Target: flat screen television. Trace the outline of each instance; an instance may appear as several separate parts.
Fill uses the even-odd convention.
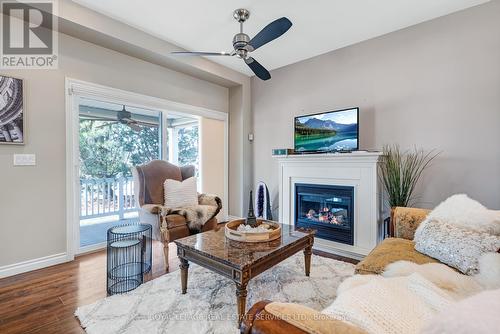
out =
[[[324,152],[347,151],[358,150],[359,146],[359,108],[346,109],[315,114],[295,117],[294,148],[296,152]]]

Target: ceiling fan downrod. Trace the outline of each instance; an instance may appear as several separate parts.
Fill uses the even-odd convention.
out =
[[[233,47],[238,58],[245,59],[248,57],[248,53],[254,50],[252,46],[249,44],[250,40],[249,36],[243,32],[243,25],[245,21],[249,18],[250,14],[249,10],[243,9],[236,9],[233,13],[233,17],[239,22],[240,26],[240,32],[236,34],[233,38]]]

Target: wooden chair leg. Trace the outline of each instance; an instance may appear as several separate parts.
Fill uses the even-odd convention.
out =
[[[167,273],[169,269],[169,245],[168,241],[164,241],[163,244],[164,259],[165,263],[166,271]]]
[[[168,229],[160,232],[161,241],[163,245],[163,249],[165,266],[165,271],[168,272],[169,270],[169,245],[170,239]],[[158,223],[161,229],[162,223],[162,219],[160,214],[158,214]]]
[[[169,270],[169,244],[170,240],[169,236],[168,231],[165,231],[165,232],[161,234],[161,239],[163,246],[164,259],[165,265],[165,271],[168,272]]]

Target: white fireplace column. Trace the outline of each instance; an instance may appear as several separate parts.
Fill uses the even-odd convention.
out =
[[[381,198],[382,193],[379,189],[378,166],[378,160],[382,153],[378,152],[371,152],[358,151],[350,153],[314,154],[300,155],[276,156],[279,162],[280,173],[279,188],[279,221],[284,224],[295,224],[295,184],[337,185],[354,187],[354,246],[322,239],[317,237],[313,248],[339,255],[360,259],[366,255],[382,240],[383,232]]]

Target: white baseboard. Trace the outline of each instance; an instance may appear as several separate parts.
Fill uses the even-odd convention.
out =
[[[47,267],[66,262],[73,260],[73,258],[69,257],[66,252],[43,257],[3,266],[0,267],[0,278],[8,277],[11,276]]]
[[[362,260],[366,255],[364,250],[353,251],[339,247],[332,247],[332,244],[336,244],[324,239],[315,238],[315,242],[312,248],[328,253],[345,257],[358,260]]]
[[[101,243],[95,244],[87,246],[81,247],[78,250],[76,255],[82,255],[102,250],[106,248],[107,244],[107,242],[103,242]]]

